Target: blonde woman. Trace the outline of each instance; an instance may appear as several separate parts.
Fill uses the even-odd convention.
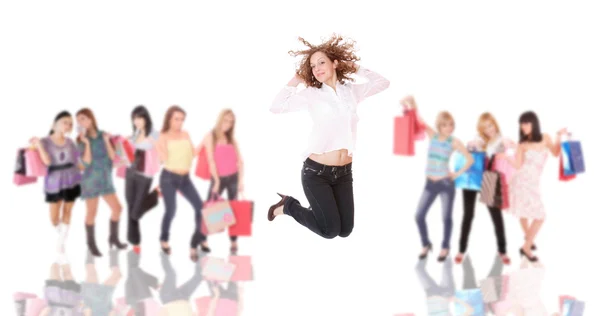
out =
[[[199,152],[203,146],[205,147],[211,175],[211,183],[207,194],[208,198],[215,198],[222,195],[223,191],[227,190],[227,195],[229,200],[237,199],[238,195],[243,189],[243,162],[237,141],[234,136],[235,122],[235,115],[231,109],[224,109],[219,115],[216,123],[213,129],[206,135],[201,144],[196,151]],[[230,236],[231,246],[230,250],[233,254],[237,252],[237,236]]]
[[[488,161],[498,154],[504,153],[507,148],[512,148],[517,147],[515,143],[501,135],[499,126],[496,120],[492,114],[486,112],[481,115],[479,119],[477,128],[478,132],[478,137],[466,146],[470,149],[485,152]],[[478,191],[463,189],[463,206],[464,210],[461,231],[459,246],[459,252],[455,258],[455,262],[458,264],[462,263],[468,245],[468,241],[472,223],[474,216],[476,199]],[[504,222],[502,212],[498,207],[488,207],[489,213],[493,223],[497,242],[498,252],[504,264],[510,264],[510,259],[506,254],[506,240]]]
[[[426,128],[426,132],[430,140],[430,145],[429,149],[426,173],[426,183],[425,188],[420,200],[416,216],[416,219],[421,239],[423,249],[419,256],[420,259],[426,259],[428,252],[432,250],[432,245],[429,239],[427,226],[425,218],[432,204],[438,195],[441,196],[444,227],[442,249],[438,257],[438,262],[444,262],[449,254],[450,242],[452,230],[452,217],[453,205],[455,194],[455,187],[454,180],[468,169],[473,164],[473,158],[466,148],[460,140],[452,136],[455,127],[455,123],[451,114],[445,111],[438,114],[436,121],[436,129],[429,126],[420,118],[421,122]],[[451,155],[454,151],[458,151],[466,157],[467,162],[464,167],[455,173],[450,172],[449,163]],[[408,96],[401,101],[402,105],[407,108],[416,108],[416,104],[413,96]]]

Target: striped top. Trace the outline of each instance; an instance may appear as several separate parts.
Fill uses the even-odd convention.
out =
[[[448,137],[446,140],[442,141],[438,140],[439,135],[437,133],[431,140],[428,154],[428,158],[426,172],[427,177],[444,177],[449,175],[449,163],[451,154],[454,150],[452,144],[453,139],[452,136]]]

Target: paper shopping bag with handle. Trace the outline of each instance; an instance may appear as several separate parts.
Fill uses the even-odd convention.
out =
[[[203,265],[202,270],[202,275],[205,279],[209,281],[228,282],[230,281],[236,268],[235,264],[225,261],[224,259],[212,257],[207,257],[201,264]]]
[[[26,176],[31,177],[43,177],[47,175],[47,166],[43,162],[39,150],[30,148],[25,151],[25,162]]]
[[[229,236],[252,236],[252,226],[253,212],[254,202],[250,200],[242,199],[240,200],[230,200],[229,203],[233,212],[235,219],[236,223],[228,227]],[[241,195],[238,196],[242,197]]]
[[[206,151],[205,146],[203,146],[200,151],[197,158],[197,162],[196,166],[195,175],[200,178],[206,180],[210,180],[211,176],[209,168],[208,159]]]
[[[415,129],[415,125],[414,116],[410,115],[405,111],[404,115],[395,117],[394,120],[394,140],[393,153],[396,155],[411,156],[415,156],[415,134],[414,136]]]
[[[205,224],[207,233],[210,234],[223,231],[227,228],[235,224],[236,224],[236,219],[234,214],[228,201],[214,197],[210,199],[206,202],[204,207],[202,211],[202,222]]]

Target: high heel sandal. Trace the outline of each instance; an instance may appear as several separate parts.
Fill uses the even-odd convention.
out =
[[[458,253],[455,258],[455,263],[457,264],[461,264],[463,262],[464,258],[464,253]]]
[[[275,214],[274,216],[274,211],[281,206],[283,206],[287,198],[287,196],[277,193],[281,198],[281,200],[277,203],[271,206],[268,211],[268,219],[269,221],[273,221],[276,216]]]
[[[437,261],[440,262],[444,262],[450,254],[450,252],[448,248],[447,250],[446,248],[447,252],[444,256],[438,256]]]
[[[531,257],[525,252],[523,248],[520,248],[520,252],[521,256],[525,256],[530,262],[537,262],[538,260],[537,256],[533,256]]]
[[[509,255],[504,254],[500,254],[501,259],[504,265],[510,265],[511,263],[511,261],[509,257],[507,256]]]
[[[238,250],[238,247],[236,246],[231,246],[230,248],[230,252],[232,255],[236,255]]]
[[[207,246],[203,245],[200,245],[200,248],[202,252],[206,253],[210,253],[211,251],[211,249]]]
[[[433,246],[432,248],[432,244],[430,244],[423,248],[427,248],[427,250],[419,255],[419,259],[422,260],[426,258],[427,258],[429,252],[432,252]]]
[[[166,255],[170,255],[171,253],[171,248],[169,247],[165,247],[161,245],[161,249]]]

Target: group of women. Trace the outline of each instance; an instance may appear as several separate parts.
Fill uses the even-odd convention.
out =
[[[180,106],[171,106],[166,113],[161,131],[155,131],[149,111],[143,106],[138,106],[130,113],[134,133],[127,139],[135,149],[135,159],[126,170],[125,181],[125,194],[128,211],[128,240],[138,254],[141,250],[140,221],[145,214],[156,206],[160,196],[164,199],[165,211],[161,225],[160,242],[162,250],[166,255],[172,253],[169,243],[170,227],[176,213],[176,195],[178,191],[193,206],[195,226],[190,243],[190,259],[198,261],[198,247],[204,252],[211,252],[201,228],[203,202],[190,176],[193,160],[204,149],[207,154],[212,180],[208,195],[214,199],[227,188],[229,199],[235,199],[237,194],[243,187],[243,163],[234,134],[235,116],[230,109],[222,110],[215,126],[198,146],[194,146],[188,132],[182,128],[187,114]],[[113,163],[116,153],[112,135],[100,129],[92,109],[83,108],[75,114],[78,127],[76,140],[72,140],[69,136],[73,130],[73,116],[65,110],[56,116],[49,136],[42,138],[32,137],[31,142],[39,151],[42,162],[47,166],[44,189],[50,209],[51,222],[58,232],[58,251],[63,252],[70,224],[72,208],[77,198],[85,200],[87,210],[85,224],[88,250],[95,256],[102,256],[95,239],[95,220],[100,199],[104,200],[111,209],[109,243],[110,248],[124,249],[128,246],[120,241],[118,235],[122,207],[113,184]],[[162,166],[158,187],[151,189],[152,175],[144,173],[145,151],[156,150]],[[231,239],[231,252],[237,252],[237,239],[234,235]]]
[[[352,231],[354,224],[354,212],[352,166],[352,156],[355,148],[357,124],[357,105],[365,99],[388,88],[390,82],[379,74],[356,64],[359,59],[355,54],[354,43],[339,36],[335,36],[320,45],[314,45],[300,38],[306,49],[290,52],[294,56],[302,56],[302,60],[294,76],[276,97],[271,106],[271,112],[277,114],[303,110],[309,111],[314,123],[302,169],[301,180],[310,208],[304,208],[294,197],[278,194],[282,198],[268,209],[268,221],[280,215],[292,216],[298,223],[324,238],[347,237]],[[439,262],[445,261],[449,253],[452,230],[452,213],[455,194],[455,179],[468,170],[474,161],[470,151],[474,150],[485,151],[490,158],[505,159],[517,170],[510,181],[510,212],[519,217],[526,239],[519,252],[532,261],[536,261],[534,240],[545,218],[545,213],[539,191],[540,177],[548,152],[556,156],[560,153],[560,137],[567,132],[563,129],[558,132],[555,141],[547,134],[542,133],[537,115],[533,112],[526,112],[520,116],[519,140],[518,145],[502,136],[497,122],[490,113],[482,114],[478,124],[479,138],[466,145],[453,135],[455,124],[452,115],[445,111],[439,114],[434,126],[429,125],[419,116],[419,120],[430,140],[427,162],[425,188],[419,203],[416,220],[421,239],[422,249],[419,258],[424,259],[432,249],[425,218],[430,207],[439,194],[442,204],[444,229]],[[456,263],[461,263],[465,254],[475,206],[477,191],[463,190],[464,215],[459,252],[455,259]],[[506,252],[506,242],[502,210],[490,206],[489,211],[493,221],[498,243],[498,251],[505,265],[511,261]],[[459,152],[466,157],[467,163],[458,171],[452,173],[449,165],[451,154]],[[407,109],[416,109],[416,102],[410,95],[400,102]],[[353,74],[366,78],[369,82],[358,84],[354,83]],[[506,148],[517,149],[514,157],[505,154]],[[297,86],[302,82],[307,88],[297,92]]]

